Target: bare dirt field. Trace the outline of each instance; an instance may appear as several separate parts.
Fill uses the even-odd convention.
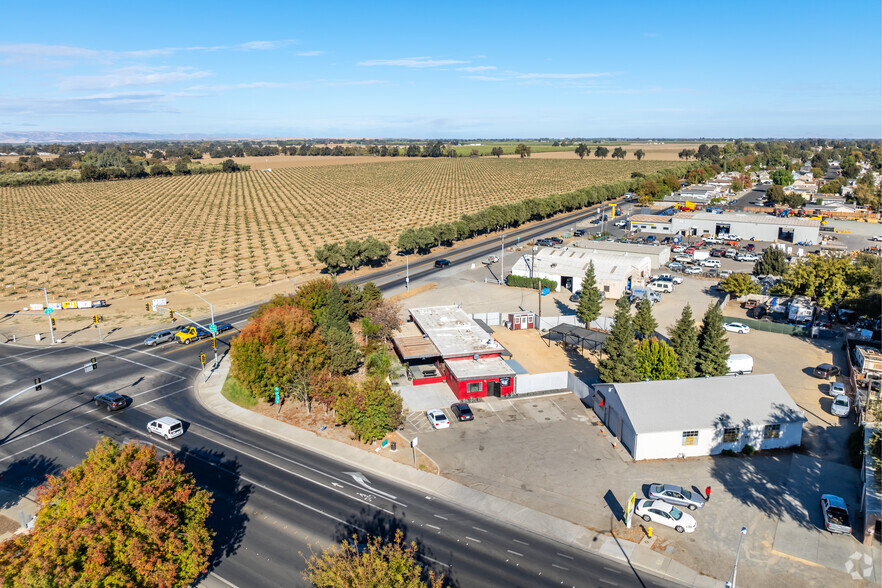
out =
[[[697,150],[699,143],[631,143],[633,144],[620,145],[627,153],[625,160],[636,160],[634,152],[641,148],[645,153],[644,161],[683,161],[677,156],[682,149],[690,149]],[[575,160],[579,159],[575,152],[574,150],[534,153],[529,157],[533,159],[556,159]],[[584,160],[595,160],[593,153],[595,146],[591,145],[592,154]],[[516,158],[516,155],[506,155],[505,157]],[[707,143],[711,145],[715,143]]]
[[[302,167],[317,167],[371,163],[411,162],[418,161],[420,158],[396,157],[360,156],[299,156],[278,155],[266,157],[242,157],[232,158],[237,164],[249,164],[253,170],[297,168]],[[220,164],[228,158],[215,158],[205,157],[198,161],[204,164]]]

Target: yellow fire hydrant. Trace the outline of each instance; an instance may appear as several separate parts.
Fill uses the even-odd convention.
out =
[[[653,532],[653,528],[652,527],[648,527],[647,530],[647,537],[651,539],[652,537]]]

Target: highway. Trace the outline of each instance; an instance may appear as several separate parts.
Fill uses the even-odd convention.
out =
[[[57,473],[81,461],[102,435],[124,443],[133,439],[154,444],[159,452],[174,454],[215,498],[210,526],[218,532],[212,568],[200,584],[208,587],[303,586],[304,558],[333,542],[356,536],[360,544],[368,534],[389,537],[400,528],[408,541],[417,541],[422,564],[446,575],[451,586],[674,586],[671,582],[514,526],[371,472],[362,470],[209,413],[196,399],[192,384],[203,375],[197,358],[202,351],[211,356],[210,339],[186,346],[170,343],[154,348],[143,347],[141,337],[101,343],[50,347],[0,346],[0,401],[22,392],[0,410],[0,468],[4,485],[24,492],[38,485],[47,474]],[[185,421],[186,434],[169,442],[146,433],[147,421],[167,414]],[[113,390],[131,399],[125,410],[109,413],[93,406],[93,395]],[[446,256],[455,263],[479,256],[499,246],[489,241]],[[403,285],[402,268],[380,271],[368,278],[387,288]],[[242,327],[253,306],[218,315],[215,320]],[[570,218],[536,230],[548,234],[575,222]],[[434,273],[420,264],[411,275],[412,281]],[[225,354],[231,333],[222,336],[217,349]],[[99,364],[95,371],[85,369],[94,356]],[[42,391],[31,388],[38,377],[43,381]]]

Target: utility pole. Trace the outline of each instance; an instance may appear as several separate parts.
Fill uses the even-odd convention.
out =
[[[405,255],[406,261],[406,274],[405,283],[406,291],[409,290],[409,255]]]
[[[504,265],[504,253],[505,249],[504,242],[504,233],[502,236],[500,263],[501,263],[500,270],[500,282],[503,283],[505,282]]]
[[[725,588],[736,588],[736,581],[737,567],[740,554],[740,551],[743,539],[747,532],[746,527],[742,527],[740,531],[740,537],[734,565],[731,574],[731,580],[725,583]]]

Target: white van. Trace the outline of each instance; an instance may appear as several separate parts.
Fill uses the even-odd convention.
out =
[[[184,433],[182,421],[170,417],[161,417],[150,422],[147,426],[147,431],[161,436],[168,440],[179,436]]]
[[[673,283],[666,281],[652,281],[648,286],[649,289],[654,292],[665,293],[673,293]]]
[[[727,360],[727,375],[740,375],[752,373],[754,362],[752,356],[745,354],[731,354]]]

